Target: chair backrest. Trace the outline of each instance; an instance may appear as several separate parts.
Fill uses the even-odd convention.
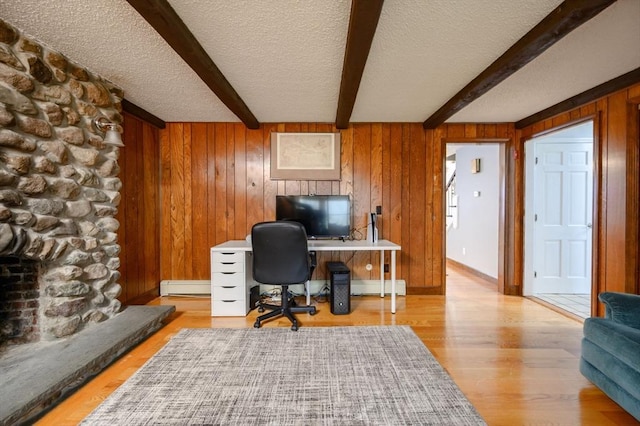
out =
[[[273,222],[263,222],[255,224],[252,228],[251,235],[253,258],[253,277],[258,283],[279,285],[298,284],[306,282],[310,275],[310,258],[307,243],[307,236],[304,226],[298,222],[286,221],[277,221]]]

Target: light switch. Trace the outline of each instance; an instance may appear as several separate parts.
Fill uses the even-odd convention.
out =
[[[474,197],[480,197],[481,194],[480,191],[474,191],[473,194]]]

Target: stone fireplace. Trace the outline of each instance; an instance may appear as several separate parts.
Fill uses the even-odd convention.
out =
[[[117,242],[118,221],[114,218],[120,199],[121,184],[118,164],[119,150],[116,146],[105,144],[103,136],[92,124],[95,118],[104,117],[116,123],[122,122],[121,110],[122,91],[109,82],[22,34],[15,28],[0,20],[0,346],[12,344],[54,339],[72,334],[91,324],[113,317],[120,311],[119,259],[120,247]]]

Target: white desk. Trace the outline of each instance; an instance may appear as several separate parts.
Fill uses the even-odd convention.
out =
[[[231,240],[211,248],[211,257],[212,263],[211,267],[212,305],[212,316],[220,313],[214,313],[214,305],[223,301],[217,298],[216,294],[222,294],[233,286],[221,285],[221,280],[232,279],[233,274],[238,274],[234,285],[238,284],[239,280],[244,282],[245,288],[241,289],[246,300],[238,305],[248,307],[248,287],[254,284],[251,274],[251,266],[247,255],[242,259],[238,258],[238,254],[246,254],[252,251],[251,244],[245,240]],[[385,297],[384,262],[384,251],[390,251],[391,261],[390,265],[391,287],[391,312],[395,314],[396,310],[396,252],[400,250],[400,246],[387,240],[380,240],[374,243],[361,240],[308,240],[308,251],[380,251],[380,296]],[[307,304],[310,304],[310,295],[307,286]],[[224,315],[226,310],[222,307],[218,310]],[[228,257],[230,261],[226,262],[224,257]]]

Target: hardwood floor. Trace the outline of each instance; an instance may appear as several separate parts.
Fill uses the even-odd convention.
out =
[[[298,315],[302,327],[366,325],[410,325],[451,376],[489,425],[632,425],[638,423],[581,375],[578,370],[582,323],[524,298],[498,294],[493,286],[461,271],[448,269],[447,296],[413,296],[399,297],[395,316],[389,313],[390,299],[375,296],[353,297],[351,315],[333,316],[327,303],[316,302],[319,310],[315,316]],[[209,298],[179,297],[166,297],[153,300],[150,305],[173,304],[177,310],[165,327],[127,354],[39,420],[40,425],[73,425],[78,423],[154,354],[181,328],[220,327],[252,327],[257,312],[253,311],[245,318],[211,318]],[[264,323],[263,327],[289,327],[287,320],[275,320]]]

